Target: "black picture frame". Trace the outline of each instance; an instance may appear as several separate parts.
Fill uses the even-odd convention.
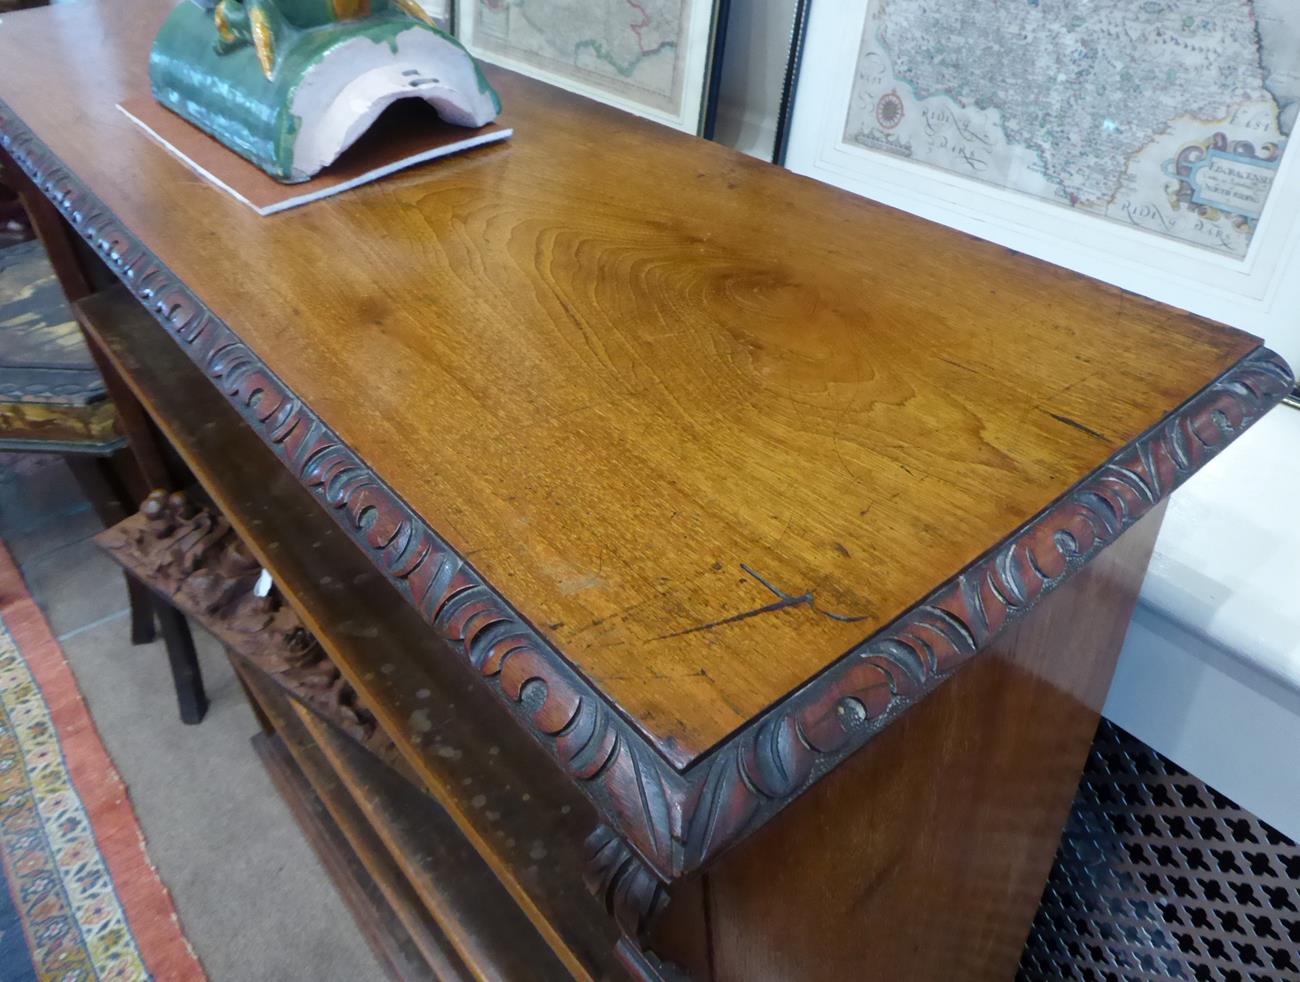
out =
[[[811,0],[796,0],[790,42],[777,118],[772,162],[779,166],[785,166],[789,143],[791,121],[806,41]]]

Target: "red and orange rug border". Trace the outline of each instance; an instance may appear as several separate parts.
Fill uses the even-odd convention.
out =
[[[182,931],[174,903],[148,856],[142,831],[125,786],[105,748],[62,651],[5,546],[0,541],[0,616],[42,691],[59,738],[71,780],[90,819],[96,843],[106,863],[144,964],[154,978],[166,980],[201,980],[207,977]]]

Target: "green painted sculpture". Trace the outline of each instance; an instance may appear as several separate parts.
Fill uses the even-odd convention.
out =
[[[416,96],[430,103],[446,123],[478,128],[496,119],[501,103],[472,58],[458,42],[437,28],[417,0],[222,0],[206,6],[186,0],[167,18],[155,41],[149,62],[153,97],[277,179],[287,183],[306,181],[351,145],[391,102]]]

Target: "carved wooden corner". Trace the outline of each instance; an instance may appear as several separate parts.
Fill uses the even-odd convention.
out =
[[[667,888],[659,878],[623,840],[606,825],[600,825],[586,840],[588,855],[584,878],[588,888],[600,901],[619,926],[623,934],[639,943],[645,940],[656,920],[666,909],[669,899]]]
[[[673,963],[662,960],[652,952],[638,946],[625,938],[617,944],[616,954],[635,982],[688,982],[688,975]]]
[[[600,825],[586,840],[588,855],[584,878],[588,887],[618,924],[623,936],[616,947],[618,956],[633,978],[645,982],[685,982],[687,976],[678,966],[662,960],[646,947],[652,929],[669,904],[670,896],[668,888],[627,843],[606,825]]]

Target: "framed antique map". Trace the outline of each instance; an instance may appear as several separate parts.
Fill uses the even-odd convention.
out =
[[[456,0],[456,26],[459,39],[477,56],[691,133],[704,132],[709,111],[725,4],[716,0]]]
[[[795,170],[1147,295],[1276,338],[1279,332],[1293,336],[1292,355],[1300,355],[1299,282],[1300,151],[1287,152],[1300,107],[1300,2],[1287,0],[809,0],[801,62],[791,102],[786,163]]]

